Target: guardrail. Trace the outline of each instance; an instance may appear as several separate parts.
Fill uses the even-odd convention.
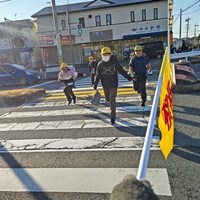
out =
[[[176,59],[183,58],[187,59],[185,60],[188,61],[188,57],[200,56],[200,50],[196,51],[192,51],[188,52],[180,53],[171,54],[170,57],[171,60]]]

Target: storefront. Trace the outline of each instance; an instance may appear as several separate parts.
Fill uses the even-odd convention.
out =
[[[103,42],[99,42],[84,44],[80,45],[82,46],[82,50],[83,62],[88,62],[88,57],[91,56],[93,56],[98,62],[101,58],[101,49],[105,46],[106,46],[110,47],[114,54],[117,55],[118,59],[121,60],[123,56],[122,52],[123,48],[122,41],[101,41]]]

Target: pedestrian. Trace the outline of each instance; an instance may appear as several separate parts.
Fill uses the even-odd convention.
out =
[[[95,61],[93,56],[91,56],[88,58],[89,64],[88,63],[89,73],[91,77],[91,86],[93,86],[96,73],[97,68],[97,64],[98,64],[96,60]]]
[[[133,175],[129,175],[125,177],[124,177],[123,181],[114,187],[110,197],[110,200],[159,200],[158,196],[155,194],[153,190],[149,181],[145,180],[141,181],[137,180],[135,176]]]
[[[68,101],[68,105],[71,104],[73,98],[73,102],[75,105],[76,101],[76,97],[73,92],[74,84],[76,76],[77,78],[78,73],[73,70],[70,70],[69,66],[65,63],[62,63],[60,67],[60,71],[61,70],[58,75],[58,81],[63,83],[65,87],[63,91],[64,92],[66,96]]]
[[[39,69],[41,76],[42,79],[47,79],[46,68],[43,63],[41,63]]]
[[[145,106],[146,99],[147,97],[146,86],[147,72],[147,68],[148,70],[149,74],[152,70],[149,57],[145,54],[143,53],[142,48],[141,46],[137,45],[134,49],[134,54],[135,54],[131,59],[129,63],[129,72],[133,75],[131,76],[135,78],[133,80],[134,86],[134,90],[141,94],[141,97],[142,101],[141,106]]]
[[[117,72],[118,72],[124,76],[124,77],[130,81],[132,80],[132,79],[122,67],[117,60],[117,58],[111,54],[111,49],[108,47],[103,47],[101,50],[101,54],[102,58],[97,67],[97,72],[96,77],[94,82],[94,86],[93,86],[96,91],[97,87],[97,86],[100,80],[103,88],[106,101],[109,102],[110,106],[111,114],[111,125],[115,124],[116,112],[116,99],[118,84],[118,77]]]

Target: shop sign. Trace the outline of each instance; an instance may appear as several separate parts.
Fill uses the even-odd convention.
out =
[[[66,45],[70,44],[70,35],[65,35],[67,36],[61,36],[61,43],[62,45]],[[75,35],[71,35],[71,42],[74,43],[75,43]]]
[[[131,29],[132,32],[136,34],[147,33],[156,32],[161,31],[161,25],[150,25],[148,26],[134,27]]]
[[[50,46],[54,45],[54,36],[52,35],[48,35],[46,36],[39,36],[39,46]]]
[[[100,41],[112,40],[113,38],[113,34],[112,30],[105,30],[101,31],[98,31],[90,32],[90,40],[91,42]]]

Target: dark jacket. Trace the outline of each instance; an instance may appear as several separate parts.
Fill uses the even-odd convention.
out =
[[[118,86],[118,79],[117,72],[118,72],[122,75],[127,79],[131,81],[132,80],[130,76],[127,73],[122,67],[117,60],[116,57],[112,56],[108,62],[104,62],[102,59],[98,64],[97,69],[97,73],[94,84],[94,88],[97,87],[99,80],[101,80],[102,85],[104,89],[117,88]]]
[[[89,72],[91,74],[96,74],[97,68],[97,64],[98,64],[96,60],[92,61],[92,62],[88,64]]]
[[[150,60],[149,57],[144,54],[140,57],[134,56],[130,61],[129,66],[133,67],[133,69],[135,73],[136,76],[143,75],[145,75],[146,77],[147,69],[146,65],[149,64]]]

